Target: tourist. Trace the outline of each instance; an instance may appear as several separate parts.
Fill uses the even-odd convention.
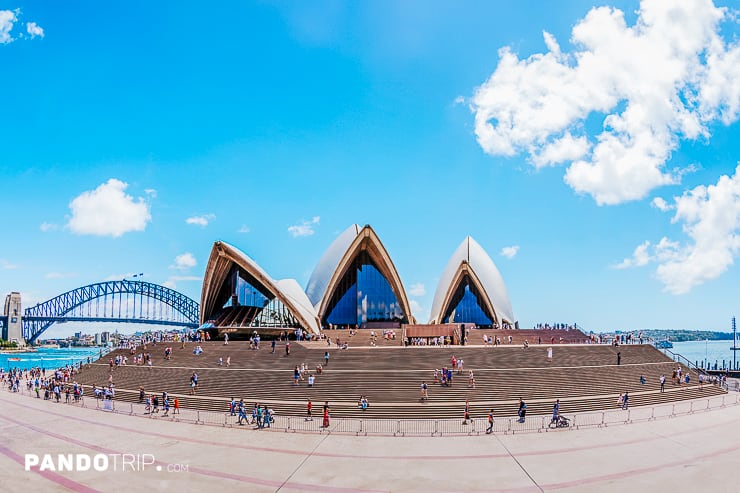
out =
[[[141,403],[143,402],[145,397],[145,393],[144,388],[140,386],[139,389],[139,403]]]
[[[463,425],[467,425],[469,420],[470,420],[470,415],[469,411],[470,411],[468,398],[467,400],[466,398],[464,409],[464,419],[462,423]]]
[[[639,380],[641,385],[644,385],[646,383],[646,379],[644,375],[640,375],[640,376]]]
[[[628,410],[629,406],[629,398],[628,393],[626,390],[623,395],[622,405],[622,409],[624,410]]]
[[[323,407],[323,416],[322,427],[327,429],[330,425],[330,412],[329,414],[330,408],[328,402],[329,401],[326,401]]]
[[[235,400],[236,399],[232,397],[229,405],[230,415],[232,416],[236,416],[237,409],[237,405]]]
[[[557,399],[553,407],[551,423],[555,423],[556,424],[558,423],[559,415],[560,404],[559,399]]]
[[[271,342],[271,349],[272,349],[271,353],[273,354],[275,353],[276,345],[276,341],[274,338]]]
[[[288,341],[286,341],[285,352],[286,357],[290,355],[290,342]]]
[[[256,407],[257,415],[256,417],[257,427],[259,429],[263,428],[264,424],[263,419],[263,415],[264,417],[262,406],[261,408],[258,404]]]
[[[425,381],[423,381],[420,387],[421,389],[421,401],[429,400],[428,399],[428,389],[427,385]]]
[[[231,357],[229,356],[227,356],[226,364],[227,368],[230,367],[231,359]]]
[[[315,378],[314,375],[309,373],[308,377],[308,381],[307,386],[309,387],[313,387],[314,385]]]
[[[310,398],[307,399],[306,410],[306,421],[311,421],[313,420],[312,415],[312,402]]]
[[[553,352],[552,347],[548,347],[547,350],[547,357],[548,363],[552,363],[553,357]]]
[[[264,405],[263,408],[263,427],[271,428],[272,416],[272,410],[268,409],[266,405]]]
[[[617,365],[621,365],[621,351],[618,351],[617,354]]]
[[[298,386],[299,384],[300,374],[300,370],[298,365],[296,365],[294,369],[294,386]]]
[[[700,372],[698,377],[700,389],[703,389],[704,379],[704,374]]]
[[[469,383],[468,388],[472,388],[475,389],[475,380],[473,370],[469,370]]]
[[[245,421],[247,421],[247,418],[246,411],[244,403],[244,399],[242,398],[239,402],[237,406],[238,416],[238,425],[243,426]]]
[[[494,422],[494,410],[492,409],[491,408],[488,414],[488,426],[486,430],[486,434],[491,434],[493,430]]]
[[[218,366],[223,366],[223,359],[220,355],[218,362]]]
[[[519,418],[518,421],[520,423],[524,423],[525,421],[526,415],[526,411],[527,407],[525,402],[524,402],[522,398],[520,398],[518,413]]]
[[[323,366],[328,366],[329,361],[330,357],[329,352],[327,351],[325,351],[324,356],[325,365]]]
[[[463,371],[464,362],[463,358],[460,358],[457,362],[457,373],[462,375]]]
[[[225,333],[224,336],[224,345],[228,345],[229,343],[229,338],[228,333]]]
[[[663,393],[665,392],[665,384],[666,378],[664,374],[661,374],[660,379],[660,392]]]
[[[169,412],[170,406],[168,396],[167,398],[166,394],[163,400],[164,411],[163,416],[169,416]]]

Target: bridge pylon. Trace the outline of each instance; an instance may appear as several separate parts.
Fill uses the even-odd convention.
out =
[[[6,296],[4,311],[5,322],[2,333],[2,338],[7,341],[13,342],[22,347],[26,345],[25,337],[23,337],[22,324],[21,295],[19,292],[12,292]]]

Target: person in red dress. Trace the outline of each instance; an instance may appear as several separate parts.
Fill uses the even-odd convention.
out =
[[[329,406],[328,401],[324,403],[323,410],[323,421],[322,425],[325,429],[329,427]]]

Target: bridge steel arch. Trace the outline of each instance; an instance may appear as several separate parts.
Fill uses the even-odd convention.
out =
[[[154,299],[170,306],[184,316],[185,322],[149,319],[122,319],[113,317],[86,319],[90,321],[144,323],[197,327],[199,322],[199,306],[198,302],[179,292],[164,286],[143,281],[134,281],[124,280],[101,282],[77,288],[59,295],[47,301],[25,309],[23,316],[23,336],[30,343],[34,342],[36,338],[54,323],[69,320],[65,315],[82,305],[97,298],[119,294],[132,294]]]

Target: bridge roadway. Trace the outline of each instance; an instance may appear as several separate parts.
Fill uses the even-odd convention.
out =
[[[740,443],[734,430],[740,419],[740,405],[675,418],[615,427],[529,434],[415,438],[367,437],[327,434],[299,434],[204,426],[109,413],[35,399],[1,390],[0,395],[0,432],[4,438],[0,448],[0,491],[12,493],[34,491],[120,492],[159,491],[212,491],[365,493],[386,491],[409,492],[528,492],[551,491],[584,492],[677,492],[692,491],[737,492],[736,466]],[[152,454],[156,464],[134,471],[90,471],[64,472],[24,470],[24,456],[28,454]],[[186,468],[186,472],[167,471]]]

